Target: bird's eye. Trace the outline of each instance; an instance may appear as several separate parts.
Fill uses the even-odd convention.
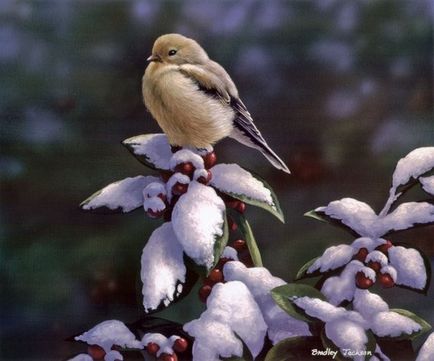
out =
[[[169,51],[168,54],[170,56],[172,56],[176,54],[177,52],[177,51],[173,49]]]

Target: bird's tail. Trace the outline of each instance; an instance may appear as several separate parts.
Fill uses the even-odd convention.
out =
[[[276,168],[290,174],[291,172],[283,161],[268,145],[258,131],[259,136],[252,137],[245,133],[235,128],[231,134],[230,137],[247,146],[255,149],[259,150],[272,165]]]

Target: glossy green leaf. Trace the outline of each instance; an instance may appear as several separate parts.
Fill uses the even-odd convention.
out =
[[[311,273],[307,273],[307,270],[314,264],[316,260],[320,258],[321,257],[315,257],[303,265],[299,270],[295,278],[296,281],[299,280],[306,278],[310,278],[319,276],[320,274],[320,272],[316,271]]]
[[[249,223],[244,216],[240,216],[237,222],[240,228],[240,230],[243,234],[245,238],[254,266],[259,267],[263,267],[262,258],[257,243]]]
[[[317,337],[304,336],[300,337],[287,338],[281,341],[272,347],[267,354],[264,361],[291,361],[295,360],[300,361],[313,360],[316,358],[312,356],[312,350],[317,349],[321,346],[318,342]]]
[[[214,259],[213,266],[209,269],[207,273],[209,273],[217,264],[228,242],[229,236],[229,232],[227,219],[226,214],[226,212],[223,216],[224,221],[223,228],[223,233],[221,237],[216,238],[214,245]]]

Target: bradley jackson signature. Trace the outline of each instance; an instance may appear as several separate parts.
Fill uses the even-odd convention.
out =
[[[340,352],[344,357],[359,356],[372,356],[372,351],[366,350],[341,349]],[[334,359],[337,355],[339,351],[335,350],[333,350],[330,348],[323,349],[325,350],[313,349],[311,351],[311,355],[314,356],[328,356]]]

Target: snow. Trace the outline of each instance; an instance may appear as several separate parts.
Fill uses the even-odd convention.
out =
[[[184,184],[189,184],[190,182],[190,178],[186,175],[179,173],[174,173],[169,179],[166,184],[166,192],[168,201],[170,202],[172,197],[172,190],[173,186],[177,183]]]
[[[432,361],[432,358],[434,354],[434,333],[431,333],[419,351],[416,361]]]
[[[158,169],[169,170],[169,163],[172,156],[172,151],[165,134],[144,134],[146,135],[141,135],[130,138],[123,141],[123,144],[130,148],[134,154],[140,156],[144,156],[148,162],[154,165]]]
[[[158,345],[159,345],[159,350],[157,352],[157,356],[159,356],[164,353],[168,354],[172,354],[174,353],[173,346],[175,341],[180,338],[179,336],[175,335],[173,335],[168,338],[163,335],[159,333],[147,333],[142,337],[142,341],[141,341],[144,347],[146,347],[148,343],[152,342]]]
[[[383,267],[382,267],[380,271],[381,274],[389,274],[395,283],[396,283],[397,277],[397,272],[395,268],[392,266],[388,265]]]
[[[145,210],[149,210],[150,209],[156,212],[157,211],[163,211],[166,207],[165,203],[163,202],[161,198],[154,196],[155,197],[146,198],[144,201],[143,206]]]
[[[344,265],[348,263],[351,259],[356,250],[353,247],[348,245],[340,245],[336,246],[333,246],[327,249],[320,258],[315,261],[308,269],[307,273],[311,273],[319,269],[320,272],[324,272],[335,269]]]
[[[420,184],[421,182],[422,187],[426,192],[431,194],[434,195],[434,176],[429,176],[431,177],[423,177],[419,178]]]
[[[412,151],[406,156],[398,161],[397,165],[393,174],[393,178],[392,187],[396,189],[399,185],[403,185],[409,182],[411,178],[415,179],[434,168],[434,147],[421,147],[423,148],[418,148]]]
[[[93,361],[93,359],[90,355],[86,354],[79,354],[74,357],[68,360],[69,361]]]
[[[357,323],[344,318],[339,318],[325,324],[325,330],[326,336],[341,350],[349,350],[356,354],[353,356],[349,356],[356,361],[364,361],[365,359],[364,351],[366,350],[366,345],[368,341],[368,338],[363,327]]]
[[[163,300],[168,304],[173,300],[176,295],[177,291],[176,287],[178,282],[185,283],[186,268],[183,259],[183,250],[176,237],[173,231],[172,223],[167,222],[154,231],[143,250],[141,261],[141,279],[143,283],[143,304],[146,312],[157,308]]]
[[[340,304],[342,301],[346,300],[351,301],[353,297],[354,293],[356,289],[355,280],[355,275],[360,271],[364,272],[366,276],[375,281],[375,273],[371,268],[366,267],[359,261],[354,260],[347,264],[347,265],[341,273],[340,275],[331,277],[326,280],[323,285],[321,291],[327,298],[331,304],[336,305]]]
[[[261,312],[253,297],[245,285],[238,281],[231,281],[224,284],[220,283],[214,286],[210,295],[207,300],[207,310],[203,312],[199,319],[190,322],[184,325],[184,330],[190,334],[195,340],[193,346],[193,361],[218,361],[219,357],[242,356],[243,348],[241,341],[236,336],[240,337],[249,349],[253,356],[256,357],[262,349],[267,327],[262,317]]]
[[[369,361],[391,361],[389,357],[388,357],[382,352],[381,348],[380,348],[377,343],[374,353],[375,354],[377,354],[380,358],[380,359],[376,356],[375,355],[370,358]]]
[[[224,192],[228,192],[235,195],[243,195],[251,199],[266,203],[273,208],[276,209],[276,205],[274,203],[271,192],[264,184],[253,176],[253,175],[236,164],[219,164],[210,169],[212,175],[211,185]]]
[[[374,262],[379,262],[381,266],[384,266],[388,264],[388,259],[386,255],[380,251],[376,250],[374,250],[369,253],[366,258],[365,263],[367,263],[371,261]]]
[[[222,252],[221,258],[226,258],[236,261],[240,260],[238,258],[238,252],[233,248],[229,246],[226,246],[224,249],[223,254]]]
[[[204,169],[197,169],[194,171],[193,178],[195,180],[196,180],[201,177],[204,177],[206,179],[208,176],[208,170]],[[212,174],[211,175],[212,177]]]
[[[282,279],[272,276],[266,268],[260,267],[247,268],[242,262],[229,262],[225,264],[223,272],[224,272],[225,280],[230,281],[241,281],[247,286],[261,310],[264,319],[268,327],[268,336],[274,345],[284,339],[297,336],[307,336],[311,335],[308,324],[292,317],[287,314],[275,303],[270,293],[271,289],[286,284]]]
[[[153,182],[149,184],[144,188],[143,193],[144,197],[147,198],[155,197],[161,194],[161,195],[165,195],[166,193],[165,184],[162,182]]]
[[[352,198],[343,198],[343,199],[331,202],[325,207],[320,207],[315,210],[317,212],[323,212],[332,218],[340,220],[344,224],[346,225],[362,236],[375,237],[375,234],[372,229],[372,225],[378,219],[375,213],[369,205]]]
[[[214,260],[214,245],[217,237],[223,236],[223,230],[225,211],[225,205],[222,199],[218,197],[213,188],[201,184],[195,181],[190,183],[188,192],[180,197],[173,210],[172,217],[173,228],[176,235],[186,254],[194,260],[198,265],[205,265],[208,269],[212,267]]]
[[[121,321],[115,320],[109,320],[101,323],[79,336],[75,337],[75,340],[84,342],[90,345],[97,345],[103,348],[107,354],[110,352],[113,345],[117,345],[123,347],[139,349],[143,349],[141,343],[136,339],[134,335]]]
[[[369,251],[373,250],[380,245],[385,243],[387,241],[381,238],[377,238],[373,239],[368,237],[359,237],[361,238],[357,238],[351,245],[354,249],[358,250],[361,248],[365,248]]]
[[[372,293],[368,290],[356,289],[354,296],[353,303],[354,310],[360,313],[364,318],[369,320],[377,314],[377,313],[385,311],[389,311],[389,308],[386,302],[378,295]]]
[[[334,319],[344,316],[346,311],[344,308],[340,307],[339,308],[327,302],[317,298],[313,298],[305,296],[294,299],[294,303],[305,311],[307,315],[317,318],[325,322],[328,322]]]
[[[110,350],[106,355],[105,354],[104,361],[120,361],[124,360],[124,359],[122,355],[119,351],[114,350]]]
[[[171,157],[169,165],[171,170],[174,170],[177,165],[183,163],[191,162],[195,169],[203,169],[204,167],[204,163],[203,158],[199,155],[192,152],[191,150],[187,149],[182,149],[178,151]]]
[[[137,176],[132,178],[126,178],[120,181],[108,185],[90,197],[81,204],[82,208],[86,210],[90,210],[102,207],[106,207],[113,210],[121,208],[124,213],[129,212],[143,205],[144,198],[142,193],[144,188],[149,184],[158,180],[158,178],[151,176]]]
[[[405,248],[401,246],[395,246],[390,248],[388,252],[390,264],[396,269],[397,275],[396,284],[407,286],[418,289],[422,289],[425,287],[427,280],[427,274],[423,258],[419,252],[415,249],[409,248]]]
[[[404,316],[392,311],[386,312],[380,312],[375,315],[371,320],[370,325],[371,330],[378,336],[383,337],[387,336],[390,337],[395,337],[399,336],[404,333],[409,335],[420,330],[421,326],[410,318]]]

